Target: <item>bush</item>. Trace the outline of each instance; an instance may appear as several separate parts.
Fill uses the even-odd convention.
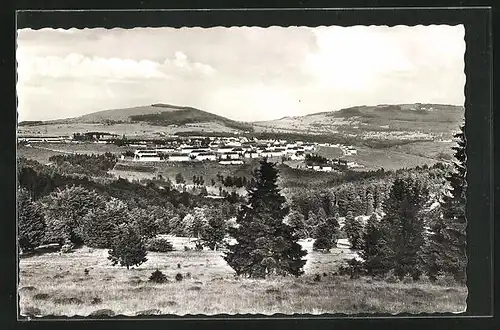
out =
[[[154,252],[164,252],[162,253],[173,251],[173,245],[167,239],[161,238],[153,238],[148,241],[146,245],[146,249],[149,251]]]
[[[106,316],[114,316],[115,314],[113,310],[107,309],[99,309],[89,314],[89,316],[95,316],[99,317]]]
[[[360,277],[360,276],[364,274],[363,263],[353,258],[347,262],[347,265],[343,265],[339,267],[338,274],[341,275],[349,275],[351,279],[356,279]]]
[[[183,280],[183,275],[181,273],[177,273],[175,277],[176,281],[180,282],[181,281]]]
[[[150,283],[151,282],[158,283],[163,283],[167,282],[167,276],[157,269],[157,270],[153,272],[149,278]]]

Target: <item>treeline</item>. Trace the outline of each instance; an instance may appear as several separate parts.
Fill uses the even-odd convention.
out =
[[[74,154],[54,155],[49,157],[49,161],[56,164],[61,172],[67,174],[84,174],[88,176],[105,176],[109,170],[113,168],[117,162],[117,156],[110,153],[105,153],[100,155]]]
[[[376,277],[392,276],[401,280],[407,276],[417,281],[424,273],[431,281],[443,274],[450,274],[459,282],[464,283],[466,279],[466,224],[465,211],[466,199],[465,162],[466,158],[465,151],[464,126],[461,132],[456,135],[458,146],[454,148],[456,161],[453,168],[445,175],[446,181],[441,183],[443,189],[433,201],[430,186],[416,174],[394,179],[382,206],[382,212],[372,214],[365,226],[357,224],[353,233],[348,233],[353,248],[358,250],[362,260],[350,260],[347,270],[353,276],[364,274]]]
[[[146,261],[147,250],[158,252],[167,252],[173,248],[168,241],[157,237],[158,234],[171,234],[198,238],[201,245],[216,249],[224,240],[228,221],[236,212],[228,203],[217,205],[192,208],[183,216],[167,206],[155,205],[140,206],[78,186],[67,186],[35,201],[31,197],[29,191],[21,187],[18,192],[19,214],[19,245],[22,252],[30,252],[42,244],[59,243],[62,252],[69,252],[74,248],[83,244],[89,247],[109,249],[109,259],[115,264],[119,264],[128,268]]]

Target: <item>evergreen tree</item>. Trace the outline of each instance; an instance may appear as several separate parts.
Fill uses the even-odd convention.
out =
[[[383,257],[386,263],[386,268],[394,270],[396,276],[402,278],[407,274],[411,275],[414,279],[418,279],[421,274],[420,252],[424,241],[424,227],[423,218],[421,214],[422,209],[428,199],[428,190],[418,181],[409,177],[395,180],[387,198],[384,203],[384,207],[385,215],[382,219],[380,225],[382,238],[384,243],[383,250],[385,254]]]
[[[112,249],[108,251],[108,259],[112,261],[113,266],[118,265],[127,267],[127,271],[132,266],[137,266],[147,261],[147,252],[140,234],[136,232],[135,228],[129,224],[122,224],[117,226],[113,239]]]
[[[306,234],[309,237],[313,237],[315,232],[315,228],[319,225],[319,222],[318,218],[315,213],[311,210],[310,210],[308,214],[308,215],[305,228]]]
[[[289,213],[288,218],[288,223],[294,230],[295,235],[299,238],[304,240],[307,236],[306,225],[304,217],[301,213],[296,210],[293,210]]]
[[[439,257],[442,253],[442,249],[444,249],[445,237],[443,234],[443,230],[445,229],[445,225],[440,207],[436,207],[425,214],[425,222],[429,228],[429,233],[426,238],[425,242],[422,249],[422,259],[425,272],[431,281],[435,281],[439,275],[441,275],[443,270]]]
[[[371,193],[368,193],[366,197],[366,210],[365,214],[368,215],[372,215],[374,211],[374,204],[375,204],[373,196]]]
[[[456,160],[452,170],[446,178],[449,187],[448,193],[443,195],[441,204],[443,216],[442,223],[438,223],[433,230],[434,234],[430,237],[438,247],[438,257],[440,266],[445,273],[452,274],[457,281],[465,282],[466,276],[467,259],[466,250],[466,229],[467,223],[465,213],[467,183],[465,179],[466,171],[466,153],[465,126],[462,125],[459,133],[454,136],[457,144],[453,149],[455,151],[454,155]]]
[[[353,215],[352,211],[348,211],[345,220],[344,226],[344,230],[347,236],[349,241],[351,244],[351,248],[356,250],[362,248],[362,230],[363,228],[361,223]]]
[[[248,191],[249,205],[242,206],[236,221],[239,226],[230,228],[230,234],[237,240],[236,244],[230,246],[225,258],[229,265],[235,270],[237,275],[242,275],[250,277],[265,277],[272,274],[284,275],[289,274],[296,276],[303,274],[303,267],[306,261],[301,258],[307,254],[297,242],[298,238],[294,233],[292,228],[283,221],[289,210],[285,205],[285,198],[280,194],[277,184],[278,172],[275,165],[265,159],[260,162],[260,167],[254,174],[256,185]]]
[[[318,225],[324,222],[326,222],[327,218],[326,212],[325,211],[323,207],[320,207],[317,213],[317,219]]]
[[[181,184],[185,183],[185,180],[181,173],[177,173],[175,177],[175,180],[177,184]]]
[[[384,273],[384,267],[382,259],[384,255],[381,253],[382,245],[381,238],[380,225],[378,220],[375,214],[372,214],[366,224],[365,229],[363,233],[363,239],[362,248],[360,252],[360,256],[364,261],[363,266],[369,275],[378,275]]]
[[[23,189],[18,189],[18,238],[19,246],[23,252],[31,251],[40,245],[44,236],[46,226],[43,214],[35,202],[33,202],[27,190]]]

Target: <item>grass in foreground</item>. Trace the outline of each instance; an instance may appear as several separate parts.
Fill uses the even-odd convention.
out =
[[[311,253],[306,269],[306,274],[298,278],[272,278],[263,280],[237,279],[218,252],[204,251],[175,251],[167,254],[149,253],[147,263],[130,270],[109,266],[106,250],[91,250],[84,248],[73,253],[60,255],[55,253],[21,259],[19,289],[21,314],[30,313],[44,315],[86,316],[97,310],[110,309],[117,315],[136,315],[141,311],[145,314],[174,314],[178,315],[195,314],[267,314],[282,313],[286,314],[361,313],[407,313],[464,312],[467,293],[466,287],[451,285],[437,285],[425,282],[409,283],[390,283],[364,278],[355,280],[331,274],[343,257],[343,253],[327,255]],[[148,282],[149,276],[157,268],[167,275],[169,282],[164,284],[155,284]],[[183,274],[183,280],[179,282],[174,279],[177,273]],[[320,282],[314,280],[315,274],[320,274]],[[84,268],[89,269],[89,275],[84,274]]]

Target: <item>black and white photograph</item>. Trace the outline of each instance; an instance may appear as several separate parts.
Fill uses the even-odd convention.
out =
[[[467,308],[466,202],[465,69],[465,25],[294,26],[84,28],[18,28],[16,40],[17,82],[17,189],[18,315],[34,319],[45,316],[105,318],[122,316],[191,315],[281,315],[463,313]]]

